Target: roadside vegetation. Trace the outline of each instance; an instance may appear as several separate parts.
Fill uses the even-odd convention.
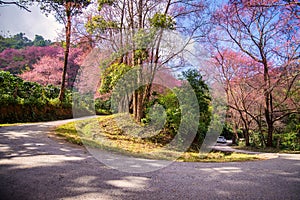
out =
[[[225,123],[221,135],[232,140],[235,147],[253,150],[277,152],[300,152],[300,83],[299,60],[300,47],[299,34],[299,2],[286,0],[270,1],[241,1],[235,0],[214,2],[195,0],[169,1],[165,0],[129,1],[106,0],[92,1],[37,1],[44,14],[54,14],[59,22],[64,22],[66,28],[64,34],[65,38],[53,42],[38,35],[31,41],[23,32],[12,36],[0,35],[0,123],[35,122],[71,118],[74,104],[80,115],[98,114],[127,113],[135,124],[133,125],[122,119],[119,124],[111,124],[110,120],[118,116],[114,115],[82,126],[87,135],[78,136],[73,129],[58,129],[59,133],[74,143],[81,144],[80,138],[91,145],[102,146],[95,142],[100,137],[107,138],[113,143],[104,144],[105,148],[123,149],[128,152],[143,154],[141,149],[161,149],[179,134],[178,146],[186,145],[183,139],[195,133],[194,141],[189,142],[189,160],[196,159],[193,152],[197,152],[208,132],[210,124]],[[23,1],[18,5],[28,11],[30,4],[34,1]],[[87,95],[81,89],[97,85],[96,92],[86,91]],[[84,78],[76,85],[77,73]],[[219,99],[215,97],[219,91],[224,91]],[[224,116],[220,109],[226,112],[225,120],[220,119]],[[219,157],[226,157],[230,155],[220,153]],[[106,131],[99,133],[98,126]],[[146,128],[148,136],[142,137]],[[220,103],[221,107],[217,108],[214,103]],[[95,79],[89,77],[95,73]],[[89,6],[88,13],[84,9]],[[179,79],[179,72],[183,72]]]
[[[119,115],[111,115],[109,116],[103,116],[93,119],[89,119],[77,122],[73,122],[62,125],[56,128],[55,133],[69,142],[79,145],[84,145],[91,147],[112,151],[126,155],[152,159],[163,159],[178,158],[177,161],[188,162],[231,162],[244,161],[261,160],[265,158],[255,155],[251,155],[245,154],[215,151],[200,157],[199,152],[191,149],[188,151],[183,153],[175,150],[165,150],[161,151],[165,141],[170,138],[162,138],[162,135],[155,136],[159,138],[145,138],[145,139],[136,137],[131,133],[126,132],[117,125],[117,121],[121,120]],[[123,126],[128,128],[129,124],[123,124]]]
[[[262,142],[261,138],[267,136],[266,132],[261,133],[254,131],[250,131],[249,140],[249,145],[246,144],[244,136],[242,129],[236,130],[237,134],[236,135],[232,128],[229,124],[226,124],[223,129],[222,135],[226,137],[227,139],[231,139],[235,137],[235,143],[231,147],[233,148],[256,152],[277,153],[300,153],[300,133],[299,118],[296,117],[296,115],[292,115],[288,120],[286,126],[279,130],[274,134],[273,144],[272,148],[267,146]]]
[[[56,97],[60,89],[51,85],[45,86],[45,87],[37,83],[24,81],[20,78],[9,73],[10,72],[0,71],[0,94],[1,92],[0,101],[0,123],[32,122],[41,121],[45,121],[63,119],[72,117],[72,107],[71,100],[69,94],[61,103],[56,100]]]

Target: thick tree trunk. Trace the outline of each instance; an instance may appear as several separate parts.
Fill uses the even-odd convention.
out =
[[[65,87],[67,70],[69,53],[70,44],[71,32],[71,6],[70,2],[68,3],[66,3],[65,8],[66,8],[67,22],[65,29],[66,37],[66,45],[64,55],[64,63],[62,76],[61,81],[61,86],[60,90],[59,97],[58,97],[61,102],[63,101],[65,94]]]
[[[139,88],[138,88],[136,92],[137,96],[136,107],[136,113],[135,118],[136,122],[140,122],[141,120],[144,116],[144,109],[143,111],[144,106],[143,97],[144,92],[144,88],[143,86]],[[143,81],[142,69],[143,70],[141,67],[142,62],[141,59],[138,59],[137,63],[140,67],[137,71],[137,79],[138,85],[142,85],[141,84]]]
[[[244,128],[243,131],[243,132],[245,139],[245,144],[246,146],[250,146],[249,133],[249,132],[248,128]]]
[[[273,124],[268,124],[268,130],[267,145],[269,147],[273,147],[273,131],[274,129]]]
[[[274,128],[273,121],[273,108],[272,95],[270,89],[271,89],[270,76],[269,78],[268,68],[267,64],[264,64],[264,78],[265,86],[264,90],[265,106],[264,113],[265,111],[265,117],[268,129],[267,134],[268,132],[267,141],[267,145],[268,147],[272,147],[273,145],[273,132]]]
[[[127,93],[120,101],[118,107],[118,113],[129,113],[129,97]]]
[[[232,145],[237,145],[237,141],[238,137],[237,130],[238,129],[236,125],[234,125],[232,139]]]
[[[143,97],[143,93],[140,89],[140,91],[138,91],[137,108],[137,112],[135,118],[137,122],[141,122],[141,119],[144,118],[144,111],[143,107],[144,109]]]

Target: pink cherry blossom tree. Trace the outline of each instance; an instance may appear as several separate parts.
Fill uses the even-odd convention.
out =
[[[300,21],[295,15],[291,15],[289,9],[298,4],[286,4],[283,6],[279,6],[280,1],[271,0],[267,1],[255,0],[251,1],[241,0],[231,0],[215,12],[213,20],[216,26],[215,30],[210,36],[210,40],[220,56],[225,60],[227,59],[224,50],[230,46],[234,51],[239,52],[244,58],[252,60],[246,65],[247,73],[252,76],[244,77],[247,84],[255,85],[255,91],[259,93],[255,96],[262,100],[262,109],[263,121],[266,125],[267,132],[268,136],[267,141],[267,146],[273,146],[273,136],[276,122],[292,113],[297,113],[300,108],[295,105],[288,104],[291,91],[300,90],[296,83],[299,79],[299,57],[300,45],[298,25]],[[244,62],[236,61],[241,64],[237,67],[243,71]],[[237,78],[239,84],[244,82]],[[243,113],[247,112],[243,109],[239,108]],[[277,91],[281,91],[279,96]],[[222,65],[227,63],[221,62]],[[264,6],[257,6],[260,4]]]

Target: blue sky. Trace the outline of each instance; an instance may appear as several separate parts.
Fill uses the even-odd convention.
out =
[[[33,39],[35,35],[42,35],[45,39],[49,39],[53,41],[57,38],[58,34],[62,31],[64,25],[57,23],[53,15],[50,15],[47,17],[42,13],[38,7],[34,6],[30,7],[31,13],[24,10],[19,9],[16,5],[10,5],[8,6],[0,6],[0,29],[1,35],[13,35],[17,33],[23,32],[28,38]]]

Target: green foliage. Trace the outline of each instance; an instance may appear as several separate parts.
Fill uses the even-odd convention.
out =
[[[149,32],[149,30],[141,29],[135,33],[133,40],[137,49],[145,49],[149,47],[149,45],[155,42],[156,31],[152,29],[151,28]]]
[[[33,121],[44,121],[51,120],[68,118],[72,117],[72,105],[71,92],[67,93],[66,97],[62,103],[58,101],[57,97],[59,92],[59,88],[49,85],[44,87],[36,83],[24,81],[20,78],[9,73],[5,71],[0,71],[0,114],[0,122],[3,123],[26,122]]]
[[[51,42],[50,40],[45,40],[42,36],[38,35],[35,35],[35,40],[34,38],[33,45],[36,46],[48,46],[52,43]]]
[[[98,33],[96,32],[103,33],[108,29],[114,29],[118,28],[118,26],[117,22],[113,21],[109,21],[105,20],[102,16],[93,16],[85,25],[86,31],[91,34]]]
[[[169,92],[165,95],[161,96],[158,100],[159,103],[164,106],[166,110],[167,118],[166,128],[173,134],[174,134],[178,131],[181,119],[181,110],[179,104],[179,102],[175,93],[173,92]]]
[[[135,50],[135,52],[134,57],[136,63],[139,59],[140,60],[143,61],[147,59],[148,57],[148,52],[146,50],[138,49],[140,50]]]
[[[284,126],[281,127],[277,129],[277,133],[274,134],[273,139],[273,146],[276,147],[277,152],[281,150],[286,151],[300,151],[300,115],[297,113],[295,113],[290,115],[281,121],[281,122]],[[266,139],[267,135],[264,131],[261,135],[261,133],[257,132],[252,132],[251,130],[250,139],[250,143],[251,147],[256,148],[265,148],[265,145],[263,141],[262,134]],[[243,146],[243,145],[240,141],[239,145]]]
[[[113,89],[113,88],[117,82],[125,73],[131,69],[131,67],[123,63],[120,64],[116,63],[111,65],[105,69],[102,76],[104,78],[101,80],[100,93],[103,94],[108,93],[109,91]]]
[[[232,127],[230,123],[225,123],[223,127],[223,129],[221,135],[225,137],[227,139],[231,139],[234,133],[233,134],[233,130]]]
[[[202,142],[205,136],[209,126],[211,118],[211,112],[209,107],[210,101],[209,91],[207,86],[202,79],[201,75],[197,71],[189,70],[183,73],[183,77],[187,80],[193,89],[193,91],[189,91],[189,87],[187,87],[187,83],[183,83],[183,85],[179,88],[175,88],[171,91],[169,91],[165,94],[159,95],[157,99],[152,100],[147,107],[146,118],[147,123],[151,122],[151,117],[148,115],[157,116],[157,119],[160,119],[164,117],[161,112],[161,109],[154,110],[152,109],[149,113],[149,108],[157,104],[161,105],[165,110],[166,116],[165,118],[166,120],[164,128],[161,134],[152,139],[162,142],[167,142],[166,138],[172,139],[178,132],[180,128],[181,132],[183,138],[184,137],[194,131],[192,127],[198,127],[196,136],[193,143],[192,148],[197,148]],[[197,108],[199,105],[199,122],[195,121],[193,109]],[[198,101],[199,102],[193,102],[193,99],[191,98],[192,92],[194,92]],[[186,123],[187,127],[181,127]],[[182,112],[188,113],[183,116]],[[178,102],[180,98],[181,102]]]
[[[111,109],[110,111],[111,105],[111,101],[110,99],[106,100],[102,100],[101,98],[97,98],[96,100],[95,98],[95,108],[96,114],[111,114]]]
[[[280,148],[282,149],[296,151],[300,151],[300,137],[299,133],[295,132],[289,132],[291,133],[287,133],[280,135]],[[298,127],[298,130],[300,130],[300,124]]]
[[[55,86],[51,85],[48,85],[44,87],[45,93],[46,98],[50,99],[54,99],[58,96],[59,92],[59,88]]]
[[[285,123],[286,123],[285,130],[284,128],[283,133],[275,134],[274,139],[275,137],[274,143],[277,143],[273,146],[279,145],[279,148],[285,150],[299,151],[300,149],[300,116],[297,112],[296,114],[293,114],[288,117]]]
[[[114,2],[114,0],[97,0],[98,4],[98,9],[99,11],[104,7],[102,6],[107,5],[111,6]]]
[[[201,144],[206,135],[207,130],[211,120],[211,115],[210,104],[211,98],[210,96],[208,87],[202,79],[202,77],[198,70],[192,69],[188,69],[190,70],[185,71],[182,73],[183,77],[184,80],[188,81],[188,82],[193,89],[198,101],[199,109],[199,114],[200,114],[198,130],[196,137],[194,141],[197,144]],[[185,87],[186,82],[184,82],[182,87]]]
[[[257,132],[252,132],[251,130],[250,139],[249,137],[250,141],[250,146],[255,147],[264,147],[264,143],[263,145],[262,142],[261,134]]]
[[[34,41],[32,41],[25,36],[25,33],[18,33],[18,34],[8,37],[0,36],[0,52],[1,52],[5,49],[11,48],[14,49],[22,49],[29,46],[47,46],[51,45],[52,42],[49,40],[45,40],[42,36],[38,35],[35,35],[35,37]],[[18,59],[22,59],[20,58],[15,58]]]
[[[133,40],[136,48],[134,56],[135,56],[135,61],[137,62],[138,58],[141,61],[143,61],[149,58],[149,54],[147,50],[151,46],[152,46],[155,41],[155,38],[156,32],[154,29],[150,29],[150,31],[142,29],[139,29],[135,34]]]
[[[299,129],[300,123],[300,115],[299,113],[295,113],[290,115],[282,122],[286,125],[284,128],[283,132],[287,133],[288,132],[298,132],[298,133],[300,137],[300,127]]]
[[[9,37],[0,36],[0,52],[4,50],[5,49],[9,48],[20,49],[24,48],[28,46],[32,46],[33,44],[33,42],[25,36],[25,33],[19,33],[13,36]]]
[[[171,16],[164,14],[160,13],[156,13],[153,17],[149,19],[151,27],[157,28],[161,28],[173,30],[175,29],[176,22],[173,20]]]

